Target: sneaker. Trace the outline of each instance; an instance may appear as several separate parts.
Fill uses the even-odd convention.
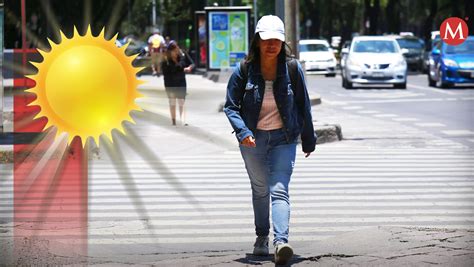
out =
[[[256,239],[254,246],[253,255],[260,256],[265,256],[269,255],[269,249],[268,245],[269,239],[267,236],[258,236]]]
[[[275,255],[275,264],[278,265],[286,265],[293,255],[293,250],[291,246],[289,244],[285,243],[278,243],[276,244]]]

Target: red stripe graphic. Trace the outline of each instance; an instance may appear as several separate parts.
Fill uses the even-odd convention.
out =
[[[36,265],[59,264],[57,255],[67,257],[87,256],[88,186],[87,153],[83,150],[80,138],[75,138],[69,148],[65,139],[55,138],[55,131],[47,131],[29,144],[14,144],[14,262],[18,265]],[[41,110],[37,106],[27,107],[35,98],[34,94],[23,92],[23,89],[34,86],[34,81],[27,79],[22,78],[14,80],[14,133],[41,133],[47,121],[45,117],[33,121],[33,117]]]

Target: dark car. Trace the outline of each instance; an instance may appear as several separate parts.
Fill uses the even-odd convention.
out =
[[[424,54],[424,58],[423,62],[422,71],[423,73],[427,74],[429,70],[429,61],[431,53],[431,51],[434,49],[432,48],[438,45],[438,44],[441,40],[439,36],[439,35],[434,38],[435,39],[430,40],[428,45],[426,45]]]
[[[395,38],[399,45],[401,49],[406,49],[409,51],[403,54],[407,63],[408,67],[411,71],[417,71],[422,70],[423,65],[424,49],[424,41],[414,36],[401,36]]]

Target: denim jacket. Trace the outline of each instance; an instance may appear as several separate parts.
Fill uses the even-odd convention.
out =
[[[298,62],[298,76],[296,79],[295,89],[291,83],[286,62],[279,60],[277,68],[277,75],[273,85],[274,96],[279,112],[288,143],[296,142],[299,135],[301,135],[303,152],[309,153],[315,151],[316,137],[313,125],[311,111],[311,105],[305,83],[302,68]],[[259,64],[251,63],[248,66],[247,82],[245,84],[245,76],[241,71],[239,64],[228,81],[226,101],[224,107],[224,111],[228,118],[235,132],[239,143],[249,136],[255,137],[255,133],[264,96],[265,88],[265,82]]]

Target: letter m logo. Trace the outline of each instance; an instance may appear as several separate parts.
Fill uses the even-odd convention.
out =
[[[440,28],[440,34],[443,41],[449,45],[458,45],[464,42],[469,33],[467,25],[465,21],[459,18],[455,17],[451,17],[443,21]]]

